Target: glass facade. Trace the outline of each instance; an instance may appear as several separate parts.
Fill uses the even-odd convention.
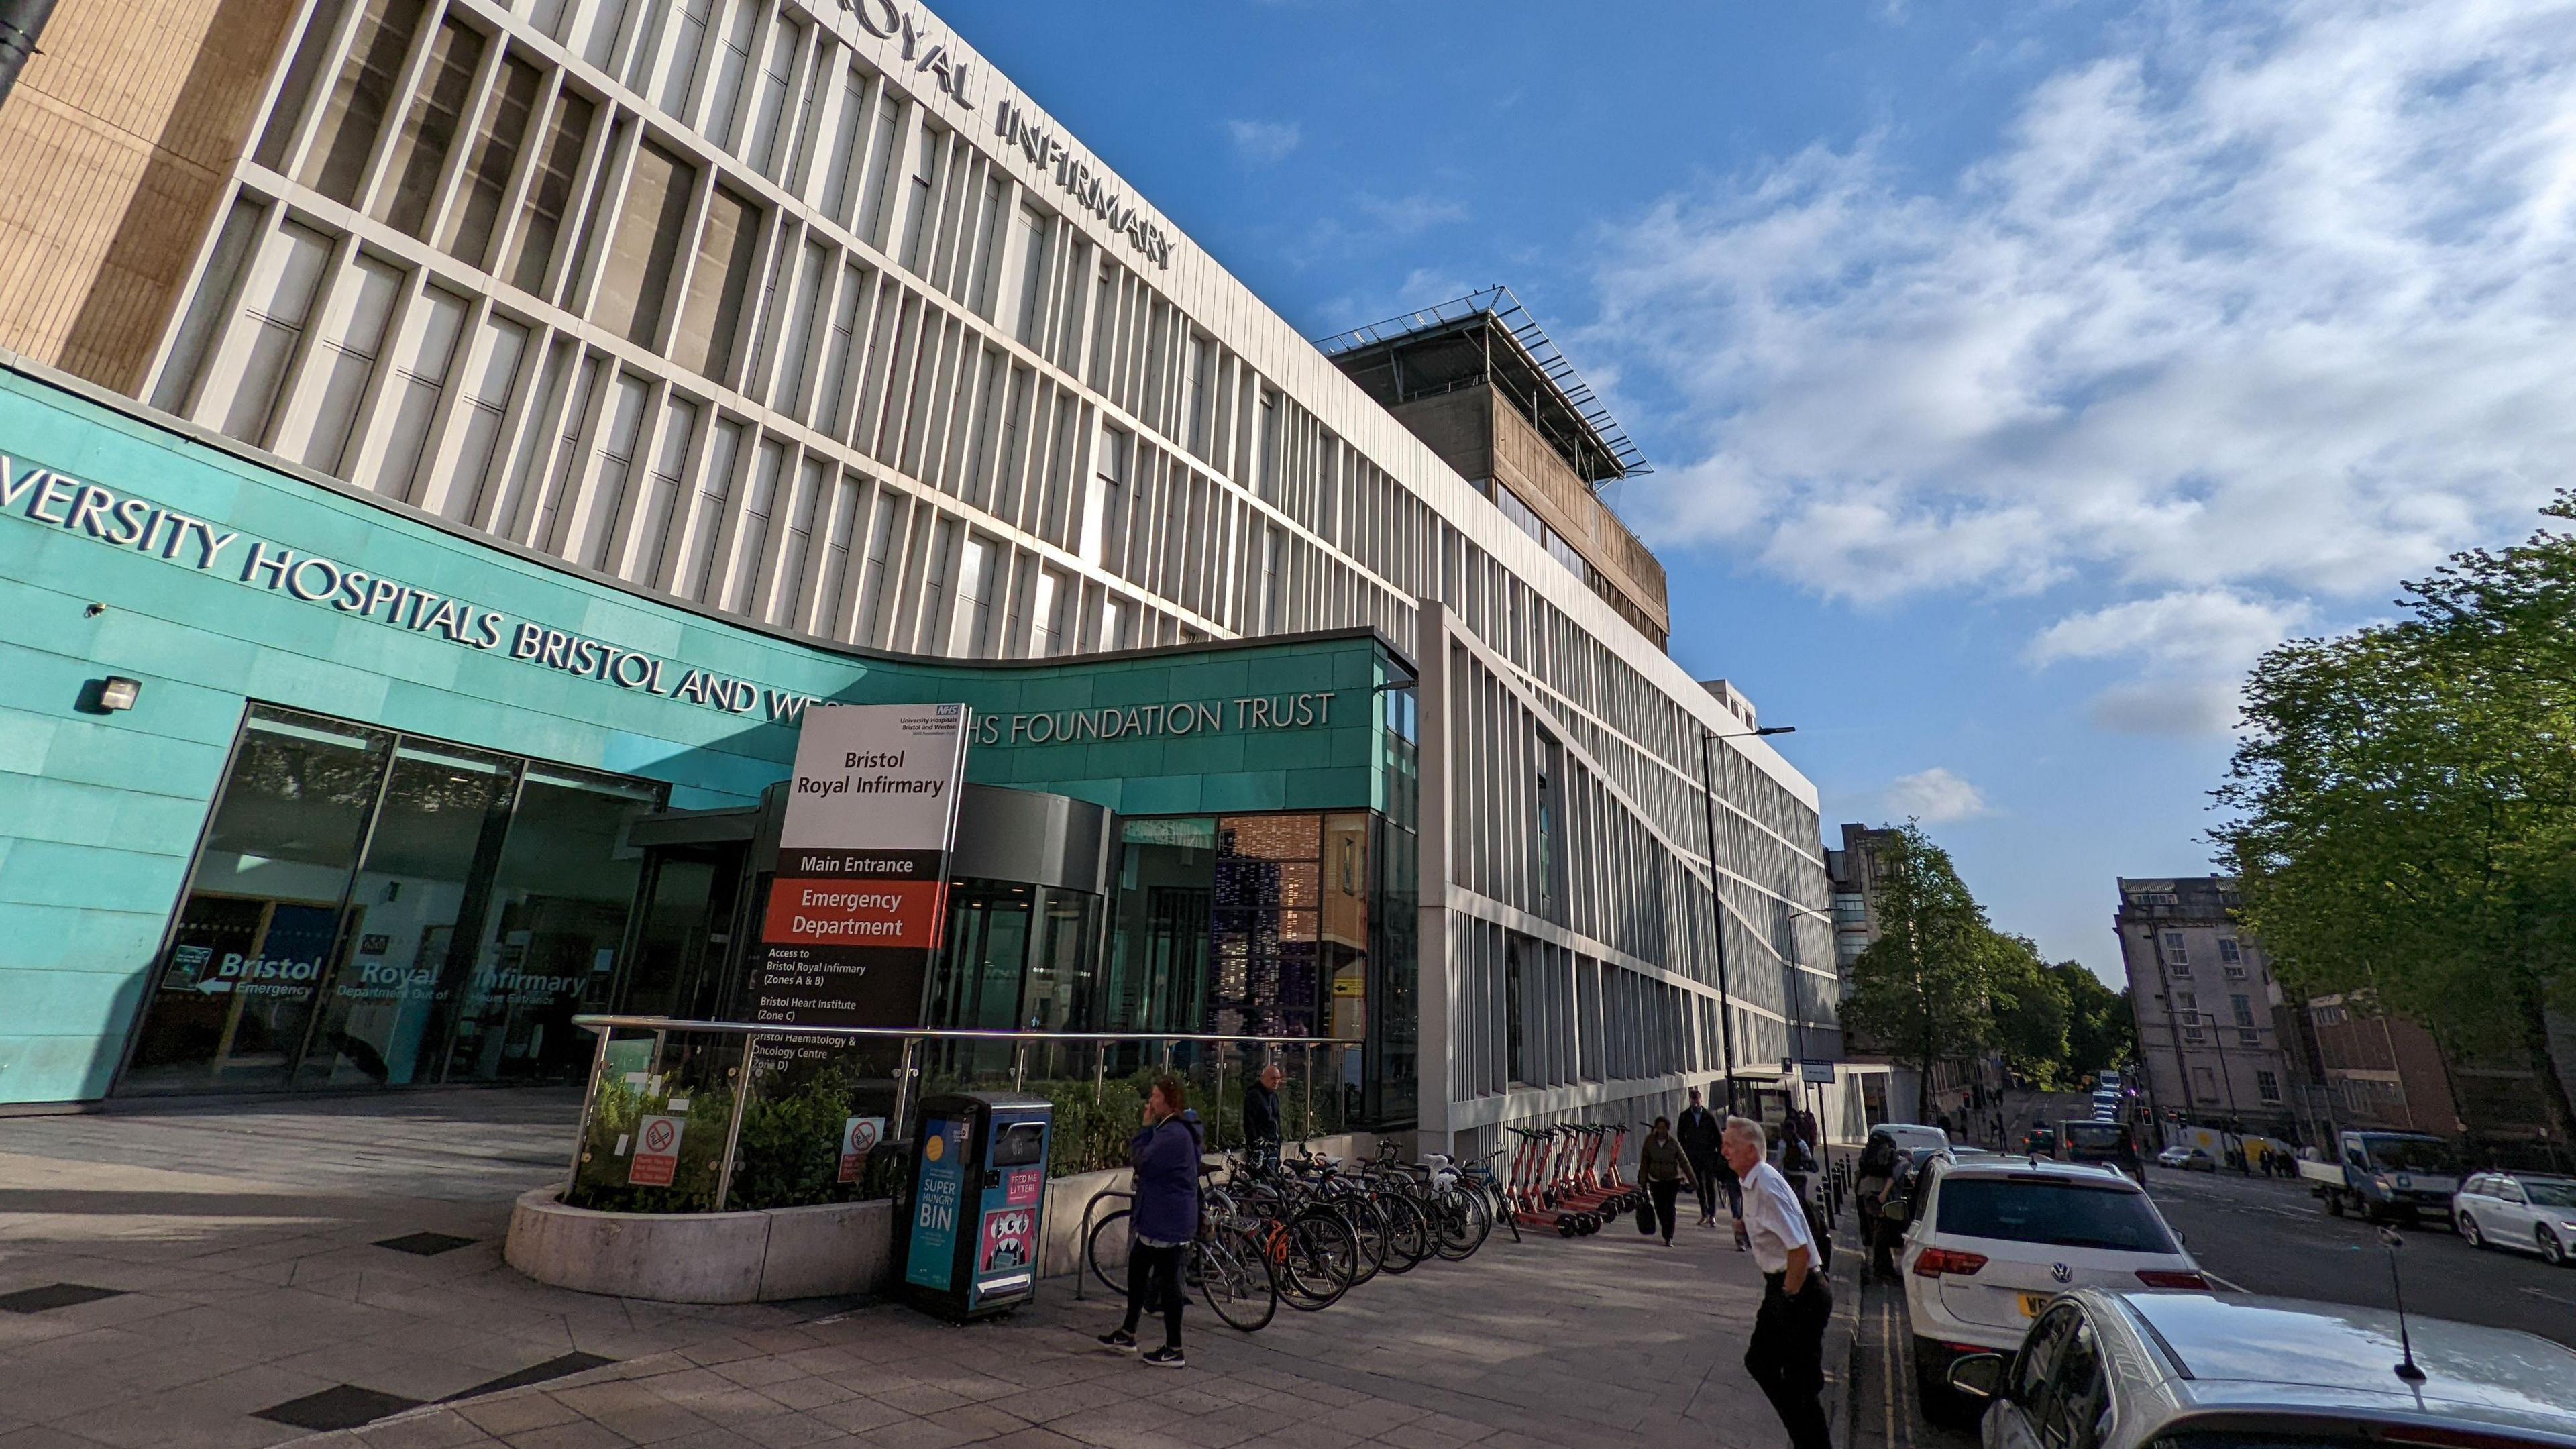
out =
[[[257,704],[246,715],[192,870],[121,1088],[130,1093],[556,1079],[578,1075],[589,1059],[589,1041],[568,1024],[573,1012],[611,999],[637,883],[637,854],[623,845],[625,823],[662,805],[663,785],[571,769]]]

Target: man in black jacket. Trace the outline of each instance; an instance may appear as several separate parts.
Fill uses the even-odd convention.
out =
[[[1689,1092],[1689,1105],[1680,1116],[1674,1133],[1688,1161],[1700,1204],[1699,1224],[1705,1226],[1714,1223],[1720,1180],[1721,1141],[1723,1125],[1719,1118],[1703,1105],[1701,1090],[1694,1088]]]
[[[1254,1165],[1264,1171],[1276,1169],[1280,1162],[1281,1128],[1277,1092],[1284,1079],[1284,1071],[1275,1061],[1266,1065],[1256,1077],[1246,1083],[1242,1116],[1244,1134]]]

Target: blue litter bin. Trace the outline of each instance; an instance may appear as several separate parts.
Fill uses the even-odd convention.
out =
[[[904,1299],[924,1311],[960,1322],[1005,1312],[1033,1300],[1048,1175],[1052,1106],[1045,1098],[1008,1093],[958,1093],[925,1098],[916,1113],[900,1292]]]

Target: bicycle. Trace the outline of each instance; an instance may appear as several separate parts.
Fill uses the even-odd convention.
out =
[[[1195,1287],[1211,1311],[1228,1326],[1249,1334],[1267,1325],[1275,1315],[1280,1295],[1261,1243],[1243,1220],[1210,1210],[1203,1200],[1200,1222],[1183,1267],[1187,1286]],[[1132,1192],[1105,1190],[1095,1195],[1084,1214],[1092,1223],[1085,1246],[1085,1260],[1098,1281],[1111,1293],[1125,1294],[1124,1271],[1114,1278],[1104,1257],[1114,1248],[1133,1251],[1132,1207],[1121,1207],[1094,1219],[1091,1211],[1106,1199],[1133,1201]]]

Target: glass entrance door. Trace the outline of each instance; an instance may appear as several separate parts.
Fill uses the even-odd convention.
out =
[[[657,807],[665,787],[256,704],[248,710],[139,1025],[121,1093],[412,1084],[570,1075],[587,1059],[568,1022],[582,1001],[600,999],[615,971],[639,857],[623,844],[626,822]]]

